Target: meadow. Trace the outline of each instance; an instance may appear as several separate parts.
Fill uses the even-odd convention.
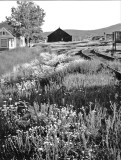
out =
[[[120,81],[116,79],[115,74],[99,61],[95,60],[88,61],[80,58],[74,52],[70,56],[68,50],[63,50],[62,46],[53,50],[51,46],[36,46],[32,48],[27,48],[19,49],[19,54],[15,51],[11,51],[0,57],[4,57],[7,64],[4,70],[1,69],[0,98],[0,154],[1,160],[115,160],[121,160],[121,110],[120,106],[121,102],[121,86]],[[113,63],[109,62],[111,66],[120,68],[120,63],[116,64],[116,62]],[[9,62],[7,63],[7,57],[11,59],[16,56],[16,57],[9,66]],[[35,59],[34,64],[24,66],[23,63],[30,63],[32,59]],[[12,72],[14,66],[19,64],[21,66]],[[7,72],[12,70],[9,74],[2,74]],[[22,55],[26,53],[26,58]],[[75,46],[69,46],[73,48]],[[9,57],[11,54],[13,57]],[[11,66],[10,70],[8,68]]]

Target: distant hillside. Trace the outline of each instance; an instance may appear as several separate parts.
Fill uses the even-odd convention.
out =
[[[102,36],[103,36],[105,31],[106,34],[110,34],[114,31],[121,31],[121,23],[114,25],[108,27],[95,30],[83,30],[69,29],[65,30],[68,34],[72,35],[73,39],[79,40],[77,39],[83,39],[89,36],[99,36],[97,35]],[[51,32],[45,32],[44,31],[43,36],[46,37],[51,33],[53,32],[53,31]]]

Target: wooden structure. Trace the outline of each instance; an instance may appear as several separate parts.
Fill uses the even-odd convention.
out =
[[[46,41],[51,42],[55,42],[64,41],[65,42],[72,41],[72,36],[67,33],[61,29],[59,28],[53,32],[52,33],[48,35],[48,40]]]
[[[24,47],[26,45],[25,42],[25,38],[21,36],[16,37],[13,33],[14,30],[13,27],[12,27],[6,22],[2,22],[4,23],[0,23],[0,50],[12,49],[18,47]]]
[[[113,32],[113,50],[117,51],[116,50],[116,43],[121,43],[121,31],[117,31]]]

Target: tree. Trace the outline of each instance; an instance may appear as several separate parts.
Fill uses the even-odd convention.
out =
[[[24,36],[26,39],[26,44],[29,45],[30,40],[34,40],[35,41],[42,38],[41,34],[42,32],[41,26],[43,25],[45,15],[44,10],[37,5],[31,1],[17,1],[17,8],[12,7],[11,12],[12,12],[10,17],[6,17],[7,22],[13,26],[14,30],[14,35],[19,36]]]

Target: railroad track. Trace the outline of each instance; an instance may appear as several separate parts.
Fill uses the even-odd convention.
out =
[[[106,61],[109,62],[107,61],[112,61],[116,60],[116,58],[102,54],[98,51],[94,49],[90,50],[91,49],[88,49],[84,50],[81,52],[92,59],[97,59],[101,61],[106,63]]]
[[[90,52],[98,56],[98,57],[102,57],[104,59],[110,61],[108,60],[113,61],[117,59],[114,57],[109,56],[101,53],[98,51],[94,49],[93,48]]]
[[[93,49],[93,50],[88,49],[86,50],[81,50],[75,55],[81,55],[79,56],[86,58],[84,59],[92,60],[96,59],[100,60],[102,64],[108,68],[114,73],[115,73],[116,78],[119,80],[121,80],[121,72],[118,71],[114,69],[105,62],[117,60],[116,58],[105,55],[104,55]]]
[[[87,60],[92,60],[92,57],[88,56],[90,55],[85,54],[83,50],[78,51],[75,55],[77,55]]]

